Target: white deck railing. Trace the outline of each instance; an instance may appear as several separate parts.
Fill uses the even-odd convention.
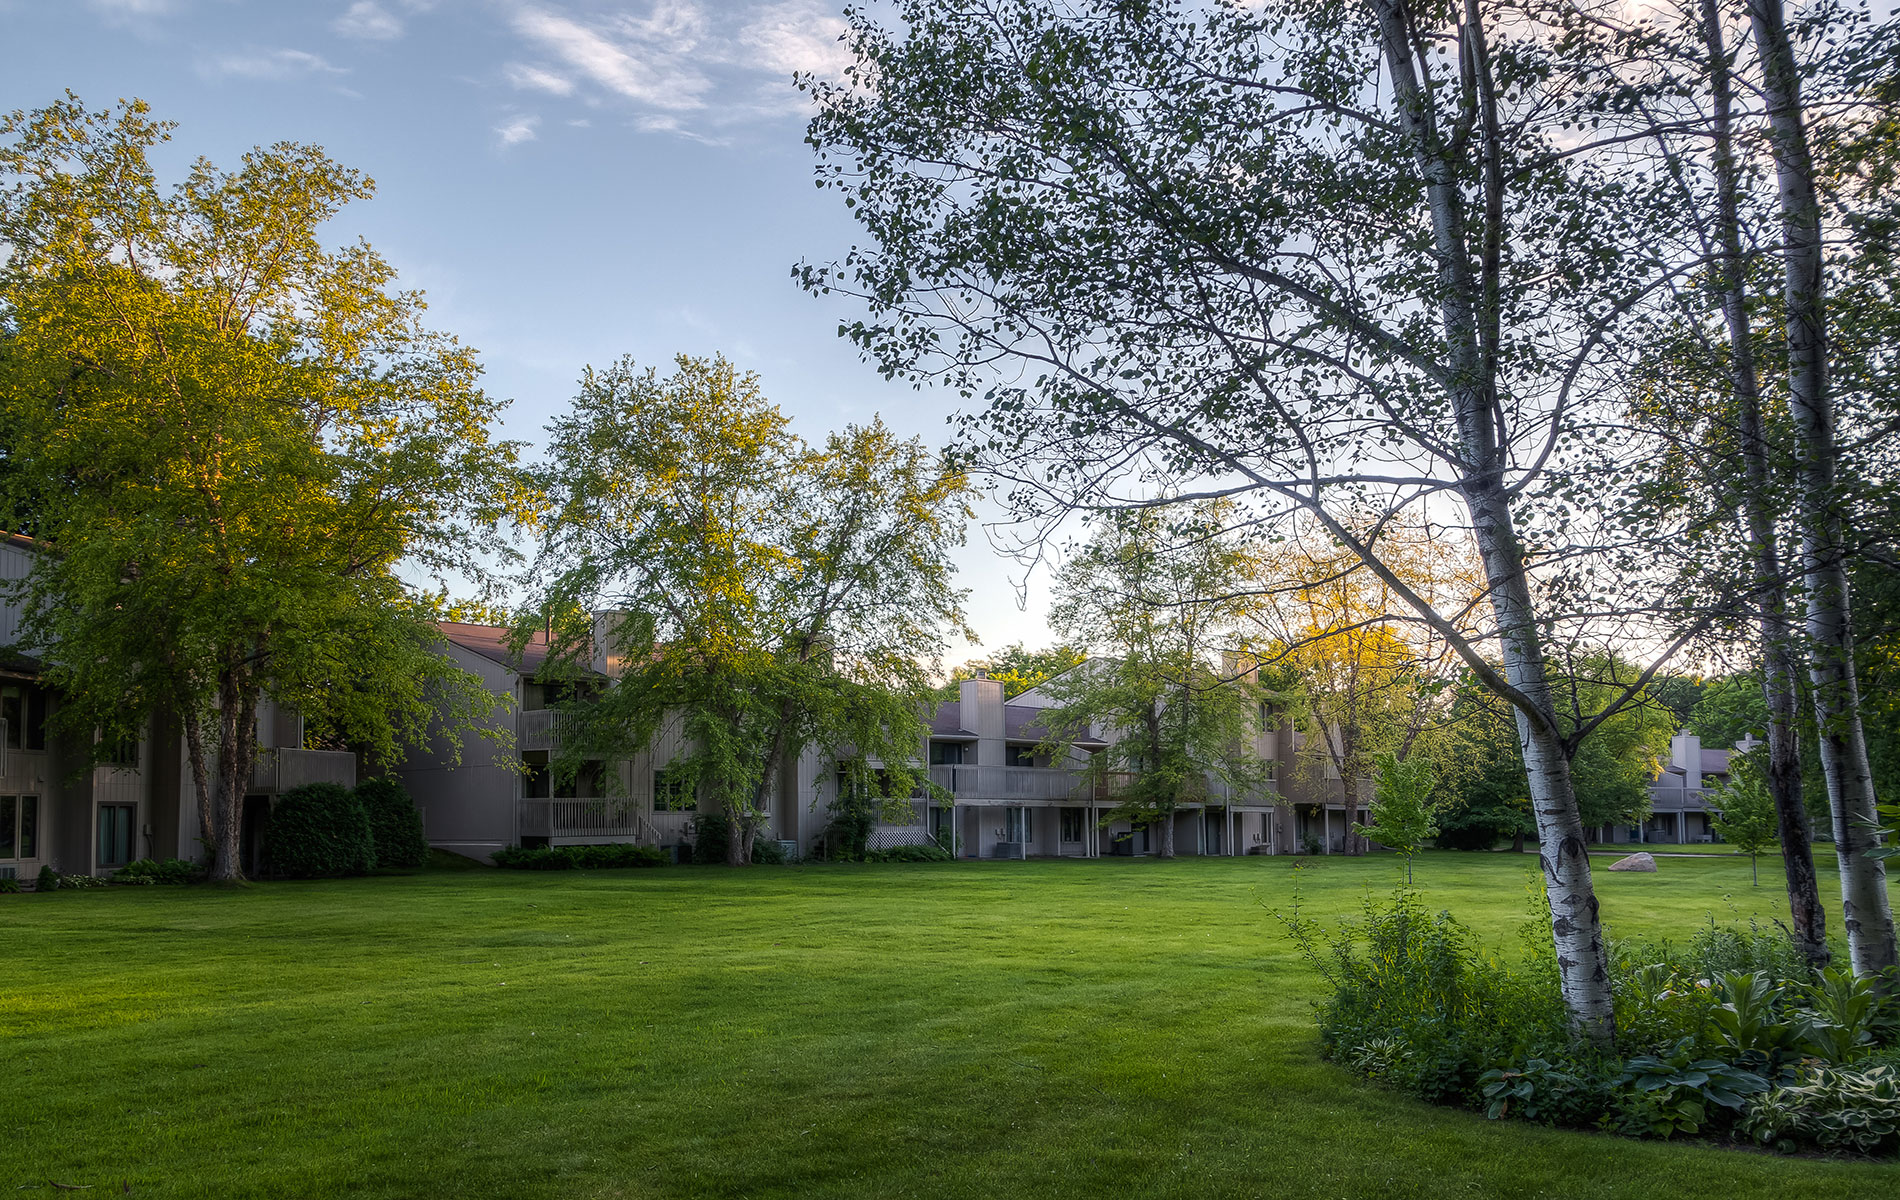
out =
[[[251,784],[253,790],[269,792],[281,792],[310,783],[335,783],[349,788],[356,783],[356,762],[354,754],[347,751],[330,751],[284,748],[265,748],[259,750],[254,761]]]
[[[660,841],[659,831],[632,801],[615,798],[524,798],[519,801],[520,831],[523,835],[552,837],[575,836],[630,837],[643,841]]]
[[[517,750],[553,751],[558,748],[562,713],[547,708],[517,712]]]

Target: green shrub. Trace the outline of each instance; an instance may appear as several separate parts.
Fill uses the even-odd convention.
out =
[[[118,870],[112,878],[112,883],[126,885],[158,885],[179,886],[201,881],[206,875],[204,868],[187,861],[173,858],[161,861],[146,859],[137,860]]]
[[[270,873],[297,878],[315,878],[365,874],[377,865],[369,816],[352,791],[332,783],[314,783],[291,789],[280,798],[271,810],[264,837],[265,855]]]
[[[1808,1147],[1870,1154],[1891,1153],[1900,1148],[1900,1069],[1881,1064],[1854,1069],[1814,1068],[1800,1083],[1767,1091],[1750,1102],[1739,1130],[1759,1143],[1786,1150]]]
[[[422,867],[428,860],[428,847],[421,819],[410,796],[399,782],[387,777],[361,781],[353,791],[367,814],[374,844],[376,864],[380,868],[412,869]]]
[[[724,814],[715,812],[705,812],[694,815],[691,828],[691,862],[695,865],[721,865],[727,862],[730,840],[730,824]]]
[[[949,851],[934,843],[901,845],[881,850],[868,851],[865,855],[866,862],[949,862],[955,860]]]
[[[21,890],[17,879],[12,877],[0,877],[0,894],[18,894]]]
[[[503,868],[535,870],[615,869],[661,866],[668,862],[668,856],[659,847],[624,843],[530,848],[511,846],[497,851],[493,856],[496,865]]]
[[[42,866],[38,874],[36,884],[36,891],[43,892],[55,891],[60,887],[61,878],[59,874],[51,865],[47,864]]]
[[[1402,887],[1388,899],[1367,898],[1360,919],[1328,932],[1294,913],[1281,918],[1332,992],[1321,1008],[1320,1035],[1329,1055],[1345,1064],[1364,1059],[1377,1047],[1382,1078],[1420,1098],[1437,1103],[1487,1105],[1479,1080],[1490,1070],[1518,1072],[1534,1058],[1585,1079],[1604,1073],[1591,1052],[1575,1044],[1561,999],[1546,926],[1541,939],[1527,934],[1528,958],[1515,963],[1479,950],[1470,932],[1447,913],[1428,914],[1415,891]]]
[[[731,836],[729,819],[722,813],[706,812],[695,815],[692,826],[691,861],[694,865],[724,865],[727,861]],[[783,865],[785,856],[775,843],[763,837],[754,836],[750,861],[756,865]]]
[[[109,886],[109,882],[106,878],[80,874],[60,874],[58,877],[60,890],[77,890],[91,888],[103,888]]]
[[[1688,946],[1612,945],[1610,967],[1620,1054],[1583,1043],[1571,1033],[1549,937],[1548,908],[1539,899],[1523,931],[1524,953],[1510,960],[1479,948],[1471,934],[1447,913],[1430,913],[1408,887],[1387,898],[1369,897],[1357,919],[1328,930],[1300,916],[1296,887],[1293,912],[1279,916],[1331,992],[1320,1008],[1321,1041],[1332,1059],[1431,1102],[1481,1107],[1489,1116],[1602,1129],[1638,1137],[1721,1134],[1733,1128],[1769,1144],[1861,1150],[1888,1146],[1900,1114],[1900,1050],[1885,1049],[1895,1040],[1891,1006],[1874,984],[1840,970],[1815,974],[1798,958],[1787,935],[1759,928],[1701,930]],[[1857,1060],[1852,1072],[1818,1066],[1803,1054]]]

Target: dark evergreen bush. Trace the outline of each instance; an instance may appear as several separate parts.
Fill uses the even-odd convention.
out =
[[[263,840],[268,873],[299,878],[327,877],[364,874],[378,864],[369,815],[352,791],[334,783],[314,783],[292,789],[281,796],[271,811]]]
[[[429,857],[421,819],[410,796],[398,781],[387,778],[363,780],[354,790],[368,817],[375,847],[376,865],[383,868],[413,869],[423,866]]]

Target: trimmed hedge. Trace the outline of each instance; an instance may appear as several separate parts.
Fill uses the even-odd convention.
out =
[[[394,779],[379,778],[361,781],[353,791],[367,814],[374,843],[376,866],[383,868],[413,869],[426,865],[429,850],[420,815],[407,791]]]
[[[110,879],[114,884],[129,885],[157,885],[180,886],[202,881],[206,875],[205,869],[194,863],[173,858],[161,861],[149,859],[137,860],[118,870]]]
[[[863,860],[869,863],[941,862],[954,861],[954,857],[948,850],[934,843],[901,845],[879,850],[867,851]]]
[[[298,878],[314,878],[365,874],[378,864],[369,815],[352,791],[334,783],[314,783],[287,791],[272,809],[265,834],[265,855],[270,873]]]
[[[513,869],[542,870],[605,869],[656,867],[667,863],[668,855],[656,846],[615,843],[613,844],[526,848],[518,846],[504,847],[493,854],[496,866]]]

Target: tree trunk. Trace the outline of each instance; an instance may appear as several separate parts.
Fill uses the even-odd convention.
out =
[[[1461,490],[1485,570],[1508,682],[1521,699],[1516,717],[1540,844],[1540,855],[1564,1002],[1579,1033],[1603,1045],[1615,1040],[1614,1012],[1598,911],[1564,740],[1559,737],[1524,560],[1503,483],[1506,455],[1496,396],[1502,333],[1496,320],[1502,258],[1505,173],[1500,161],[1496,90],[1478,6],[1467,0],[1460,32],[1479,140],[1483,194],[1480,233],[1483,247],[1474,270],[1471,211],[1478,208],[1459,181],[1466,164],[1437,131],[1435,101],[1421,84],[1416,58],[1432,53],[1410,7],[1399,0],[1368,0],[1387,62],[1396,120],[1417,162],[1439,267],[1439,317],[1448,350],[1445,395],[1460,439]]]
[[[1837,451],[1828,376],[1822,230],[1796,66],[1780,0],[1746,0],[1761,68],[1778,183],[1785,285],[1785,338],[1788,360],[1788,404],[1796,433],[1809,663],[1818,734],[1817,745],[1829,794],[1851,963],[1857,976],[1872,977],[1897,963],[1895,933],[1883,863],[1865,853],[1877,845],[1875,799],[1857,692],[1850,604],[1835,480]]]
[[[211,776],[204,735],[202,714],[188,703],[181,711],[181,719],[185,732],[187,757],[200,819],[200,844],[208,856],[219,841],[217,813],[214,798],[217,783]]]
[[[1171,809],[1159,817],[1160,831],[1160,843],[1159,856],[1164,859],[1172,859],[1175,855],[1175,813]]]
[[[1344,852],[1349,855],[1364,854],[1366,845],[1353,829],[1358,820],[1359,808],[1358,778],[1343,771],[1341,775],[1344,808],[1343,819],[1344,829],[1343,840]]]
[[[241,855],[242,811],[255,755],[255,710],[258,697],[256,688],[242,668],[226,667],[220,671],[218,712],[217,783],[213,799],[214,820],[211,832],[209,879],[213,882],[232,884],[244,882]]]
[[[1709,59],[1713,106],[1718,254],[1716,271],[1730,351],[1731,383],[1745,483],[1741,505],[1753,555],[1754,585],[1759,611],[1764,697],[1768,714],[1768,787],[1775,805],[1794,939],[1805,959],[1818,969],[1829,963],[1825,913],[1820,900],[1807,816],[1802,798],[1795,723],[1797,705],[1792,648],[1794,644],[1775,522],[1778,511],[1745,296],[1745,264],[1738,211],[1739,175],[1734,161],[1732,120],[1733,86],[1717,0],[1702,0],[1703,32]]]

